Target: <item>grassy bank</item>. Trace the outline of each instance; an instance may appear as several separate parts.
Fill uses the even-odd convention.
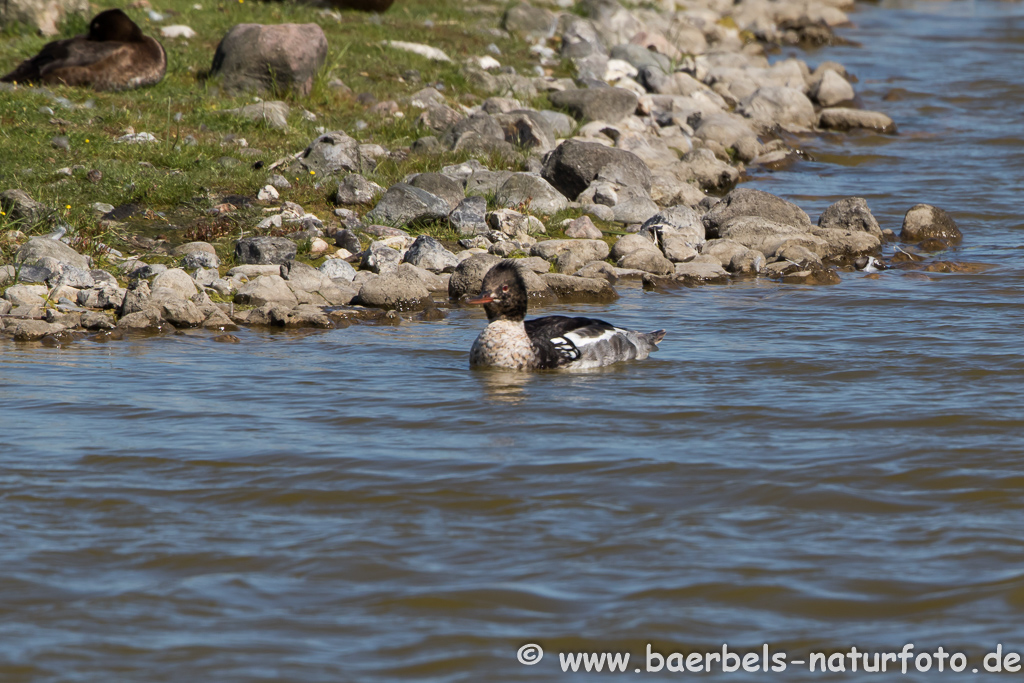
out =
[[[215,240],[254,226],[263,215],[258,206],[214,218],[207,211],[231,194],[253,198],[269,176],[266,168],[254,168],[302,150],[318,135],[317,129],[344,130],[357,139],[396,150],[431,132],[416,125],[417,109],[402,104],[404,118],[384,117],[371,112],[372,101],[401,100],[427,85],[441,83],[450,104],[474,105],[488,95],[475,91],[460,72],[467,58],[489,54],[488,45],[498,45],[500,61],[525,73],[534,68],[527,42],[490,33],[499,23],[505,5],[419,0],[401,0],[384,15],[322,9],[311,5],[274,2],[169,0],[153,4],[165,20],[152,22],[145,7],[126,10],[146,33],[162,40],[170,62],[165,79],[154,87],[119,93],[101,93],[79,88],[51,87],[52,96],[19,87],[0,96],[0,189],[19,188],[57,211],[76,236],[132,248],[134,234],[165,238],[173,244],[194,239]],[[283,99],[292,109],[287,130],[279,130],[223,112],[254,102],[253,95],[232,97],[221,93],[217,80],[205,78],[218,42],[231,27],[240,23],[312,23],[321,25],[329,43],[329,54],[309,97],[291,93],[263,94],[263,99]],[[333,208],[327,200],[336,185],[328,179],[292,175],[281,199],[296,202],[325,220]],[[433,170],[468,157],[449,152],[385,162],[367,177],[386,187],[411,172]],[[5,73],[48,42],[24,28],[8,26],[0,39],[0,67]],[[437,62],[380,45],[387,38],[426,43],[447,52],[452,63]],[[100,202],[116,206],[137,205],[134,214],[118,225],[101,224],[92,204]],[[191,40],[160,38],[161,26],[186,24],[198,33]],[[157,142],[125,145],[116,141],[129,130],[152,133]],[[49,225],[16,226],[0,215],[0,230],[16,227],[29,234],[50,230]],[[61,38],[86,31],[86,20],[77,18],[66,23]],[[334,78],[343,81],[352,91],[329,86]],[[55,137],[66,137],[67,149],[54,145]],[[54,96],[73,102],[75,107],[64,107]],[[115,5],[93,5],[96,13]]]

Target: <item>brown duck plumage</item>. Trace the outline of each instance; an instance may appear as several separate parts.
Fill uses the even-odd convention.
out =
[[[158,83],[165,75],[167,63],[165,50],[159,42],[143,34],[138,26],[120,9],[105,11],[95,16],[90,23],[88,34],[49,43],[35,56],[23,62],[0,80],[4,82],[55,84],[91,87],[97,90],[126,90]]]

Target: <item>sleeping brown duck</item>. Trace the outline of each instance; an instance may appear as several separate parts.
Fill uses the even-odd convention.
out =
[[[143,34],[138,26],[120,9],[106,10],[95,16],[90,23],[88,34],[49,43],[35,56],[23,62],[0,80],[4,82],[55,84],[92,87],[97,90],[126,90],[158,83],[164,76],[167,64],[165,50],[159,42]]]

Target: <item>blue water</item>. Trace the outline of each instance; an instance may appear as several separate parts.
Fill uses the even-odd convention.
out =
[[[444,320],[307,332],[239,331],[240,344],[224,344],[201,332],[51,348],[0,342],[0,681],[532,681],[562,679],[558,652],[630,652],[629,670],[646,667],[646,645],[665,655],[719,650],[785,652],[789,661],[850,650],[963,652],[968,667],[961,674],[908,673],[907,681],[943,675],[972,681],[990,649],[1024,652],[1024,539],[1022,288],[1016,194],[1021,168],[1018,116],[1024,85],[1016,68],[1022,7],[1001,3],[921,4],[860,8],[847,35],[866,47],[820,50],[807,60],[837,59],[858,76],[863,104],[892,114],[902,133],[894,139],[865,134],[798,138],[816,160],[777,173],[756,173],[751,185],[797,200],[813,216],[839,196],[864,196],[881,223],[896,230],[906,208],[923,201],[949,210],[965,232],[964,244],[940,258],[991,265],[981,273],[843,273],[839,286],[808,287],[749,280],[729,285],[646,293],[627,282],[615,304],[547,307],[534,312],[582,313],[643,330],[668,329],[662,349],[648,360],[584,374],[509,375],[468,369],[468,349],[485,322],[479,309],[452,308]],[[646,679],[821,679],[795,663],[782,673],[643,673]],[[548,653],[536,667],[518,664],[515,653],[530,642]],[[881,100],[895,86],[912,92],[900,101]],[[879,676],[848,671],[831,678],[854,681]]]

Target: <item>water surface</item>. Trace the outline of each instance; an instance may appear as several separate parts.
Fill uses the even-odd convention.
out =
[[[908,207],[924,201],[949,210],[965,233],[964,245],[943,258],[993,264],[983,274],[849,273],[834,287],[783,286],[761,280],[652,294],[626,284],[614,305],[557,307],[645,330],[667,328],[663,349],[647,361],[591,373],[524,376],[468,371],[467,350],[484,323],[480,310],[453,309],[445,320],[300,333],[242,330],[233,346],[200,331],[120,343],[79,342],[60,350],[0,340],[0,681],[532,681],[561,679],[558,652],[630,652],[639,668],[648,642],[661,653],[731,649],[757,652],[765,642],[791,659],[850,650],[962,651],[970,661],[964,680],[998,642],[1008,651],[1024,652],[1024,511],[1021,221],[1017,216],[1024,141],[1019,124],[1024,7],[1000,2],[861,6],[847,36],[865,45],[814,52],[807,61],[839,60],[855,74],[864,106],[889,112],[901,128],[897,137],[861,133],[793,139],[815,159],[779,173],[756,172],[751,185],[792,198],[813,216],[841,196],[864,196],[882,225],[897,230]],[[540,643],[548,654],[536,667],[518,664],[515,652],[526,643]],[[794,665],[782,674],[753,674],[747,678],[822,679]],[[854,681],[878,676],[848,672],[832,678]],[[693,675],[661,671],[651,681]]]

